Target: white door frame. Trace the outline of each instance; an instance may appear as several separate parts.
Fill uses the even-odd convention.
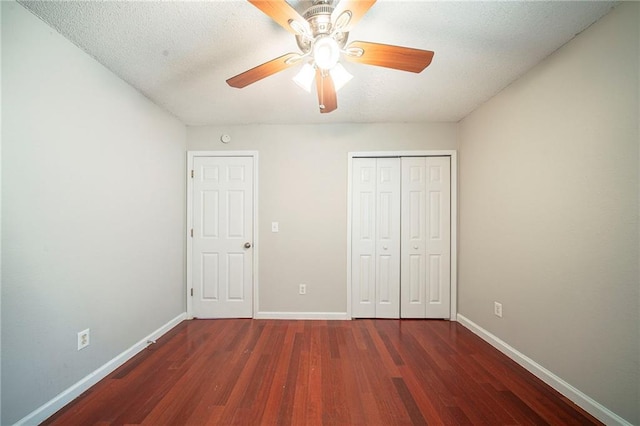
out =
[[[192,264],[193,249],[192,244],[191,230],[193,227],[193,188],[192,171],[194,168],[194,157],[252,157],[254,166],[253,181],[253,235],[252,248],[253,252],[252,273],[253,302],[252,315],[255,318],[258,307],[258,261],[259,257],[258,230],[258,151],[187,151],[187,188],[186,211],[186,228],[185,232],[186,238],[186,284],[187,316],[188,320],[193,318],[193,300],[191,293],[193,287]]]
[[[425,151],[385,151],[363,152],[348,152],[348,183],[347,204],[348,208],[347,235],[347,318],[352,319],[352,299],[351,295],[352,287],[352,282],[351,278],[352,272],[351,255],[352,209],[351,203],[352,195],[352,162],[353,158],[364,157],[373,157],[377,158],[392,157],[414,157],[437,156],[447,156],[451,158],[451,263],[450,267],[451,279],[450,321],[456,321],[457,315],[457,225],[457,215],[458,211],[457,206],[457,151],[453,150],[429,150]]]

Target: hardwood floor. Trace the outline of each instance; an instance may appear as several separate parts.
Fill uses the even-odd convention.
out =
[[[183,322],[44,423],[48,425],[301,425],[416,425],[431,424],[516,425],[521,424],[580,425],[600,423],[456,322],[415,320],[294,321],[231,319],[227,320],[196,320]]]

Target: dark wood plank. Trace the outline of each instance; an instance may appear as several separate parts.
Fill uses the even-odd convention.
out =
[[[124,425],[404,425],[439,424],[544,425],[593,425],[601,423],[456,322],[411,320],[290,321],[232,319],[185,321],[46,421],[44,425]]]
[[[403,379],[395,376],[392,380],[401,399],[411,419],[413,425],[427,425],[427,423],[422,415],[420,410],[415,400],[411,394],[405,383]]]

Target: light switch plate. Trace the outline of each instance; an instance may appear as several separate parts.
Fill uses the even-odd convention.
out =
[[[502,308],[502,304],[496,301],[494,303],[494,315],[498,317],[502,318],[503,314]]]
[[[271,227],[272,232],[279,232],[279,223],[277,222],[272,222]]]

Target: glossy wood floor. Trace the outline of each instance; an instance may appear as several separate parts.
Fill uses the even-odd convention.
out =
[[[44,423],[58,425],[317,425],[376,425],[471,424],[475,425],[594,424],[598,422],[519,366],[455,322],[413,320],[289,321],[233,319],[185,321]]]

